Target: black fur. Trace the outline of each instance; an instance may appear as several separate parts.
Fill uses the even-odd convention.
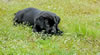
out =
[[[44,29],[44,33],[51,34],[62,34],[62,30],[61,32],[59,28],[58,29],[58,25],[60,21],[59,15],[58,17],[56,14],[55,14],[51,12],[47,11],[41,11],[35,8],[28,8],[24,9],[20,11],[19,10],[16,14],[15,12],[14,25],[25,23],[23,24],[29,24],[27,25],[32,26],[34,32],[42,32]]]

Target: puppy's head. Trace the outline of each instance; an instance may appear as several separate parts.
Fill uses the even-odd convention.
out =
[[[42,11],[44,12],[41,12],[39,17],[37,18],[35,24],[36,22],[36,25],[40,26],[39,29],[41,29],[45,31],[45,33],[52,34],[57,34],[59,30],[58,29],[58,25],[60,21],[60,19],[56,14],[46,11]]]

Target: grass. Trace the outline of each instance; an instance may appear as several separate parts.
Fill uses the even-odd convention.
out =
[[[100,1],[98,0],[0,0],[0,55],[100,55],[100,14]],[[59,16],[61,17],[61,21],[59,25],[60,29],[64,31],[64,34],[61,36],[54,36],[50,37],[46,36],[41,36],[43,35],[32,32],[32,29],[29,27],[21,25],[17,26],[18,27],[13,26],[13,21],[12,21],[14,17],[14,13],[25,8],[29,8],[27,7],[33,7],[37,8],[41,10],[45,10],[50,11],[55,13]],[[49,37],[45,40],[43,40],[42,37]]]

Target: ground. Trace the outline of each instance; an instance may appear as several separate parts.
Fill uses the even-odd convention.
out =
[[[98,0],[0,0],[0,55],[100,55],[100,1]],[[34,7],[39,9],[42,10],[50,11],[56,13],[57,15],[61,17],[61,21],[59,25],[59,28],[65,33],[61,36],[57,36],[53,35],[52,37],[44,36],[42,34],[38,34],[33,32],[32,31],[31,27],[29,27],[21,25],[17,26],[13,26],[13,22],[14,14],[15,13],[18,11],[29,7]],[[46,38],[44,41],[43,38]]]

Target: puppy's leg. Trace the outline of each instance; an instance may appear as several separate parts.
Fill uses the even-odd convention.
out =
[[[41,32],[42,30],[40,26],[35,24],[34,24],[33,28],[34,30],[32,31],[37,32]]]
[[[16,17],[13,19],[13,25],[16,26],[19,24]]]
[[[35,23],[32,27],[33,28],[33,32],[37,32],[36,25]]]

